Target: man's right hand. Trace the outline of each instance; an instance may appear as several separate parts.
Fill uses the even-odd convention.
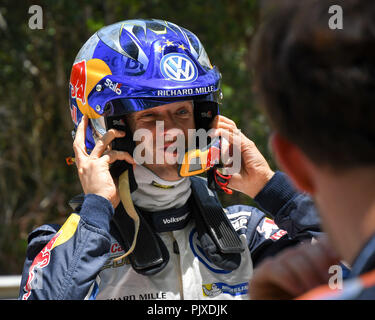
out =
[[[85,194],[95,194],[103,197],[110,201],[115,209],[120,201],[117,185],[111,175],[109,169],[109,165],[117,160],[123,160],[135,165],[135,161],[129,153],[110,149],[111,142],[116,138],[120,138],[125,136],[125,132],[120,131],[113,129],[108,130],[97,142],[90,155],[87,153],[85,145],[85,137],[88,124],[88,118],[84,114],[77,128],[75,139],[73,144],[73,148],[75,153],[75,160],[78,171],[80,181]]]

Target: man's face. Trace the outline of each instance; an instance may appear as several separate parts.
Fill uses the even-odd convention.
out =
[[[152,136],[148,138],[143,138],[135,143],[138,145],[142,142],[147,150],[152,149],[152,163],[147,162],[144,165],[156,173],[160,176],[160,172],[169,172],[168,177],[165,176],[160,178],[172,178],[169,174],[173,172],[177,173],[177,160],[180,155],[177,151],[184,152],[189,140],[189,129],[194,129],[195,127],[192,101],[181,101],[159,106],[151,109],[135,112],[130,115],[127,121],[135,138],[137,132],[149,132]]]

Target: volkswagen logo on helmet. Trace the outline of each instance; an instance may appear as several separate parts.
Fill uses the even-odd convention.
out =
[[[174,53],[169,53],[162,58],[160,65],[163,76],[168,79],[179,82],[191,82],[197,79],[198,73],[197,67],[193,62],[188,56],[184,54]]]

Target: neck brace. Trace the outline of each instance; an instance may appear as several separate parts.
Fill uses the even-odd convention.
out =
[[[208,259],[217,266],[225,270],[231,271],[237,269],[242,259],[240,253],[244,251],[244,247],[240,238],[233,227],[222,207],[216,194],[209,189],[204,179],[196,177],[191,177],[191,195],[185,206],[177,209],[166,210],[151,214],[135,208],[139,222],[139,234],[134,221],[134,217],[128,213],[122,202],[117,207],[111,223],[111,233],[124,249],[134,270],[138,273],[145,275],[150,275],[158,273],[165,267],[169,260],[169,253],[158,232],[177,230],[185,227],[189,212],[194,220],[201,247]],[[138,239],[133,251],[134,239]],[[154,216],[161,219],[155,220]],[[164,219],[174,221],[163,221]]]
[[[191,194],[191,183],[189,178],[185,178],[175,181],[166,181],[144,166],[136,165],[134,169],[134,176],[138,187],[131,195],[134,205],[146,211],[154,212],[161,211],[173,208],[179,208],[185,205]]]

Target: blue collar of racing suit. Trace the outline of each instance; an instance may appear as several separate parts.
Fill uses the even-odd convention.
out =
[[[351,277],[355,277],[367,272],[375,268],[375,234],[374,234],[365,245],[358,255],[353,264],[352,263],[351,273]]]

